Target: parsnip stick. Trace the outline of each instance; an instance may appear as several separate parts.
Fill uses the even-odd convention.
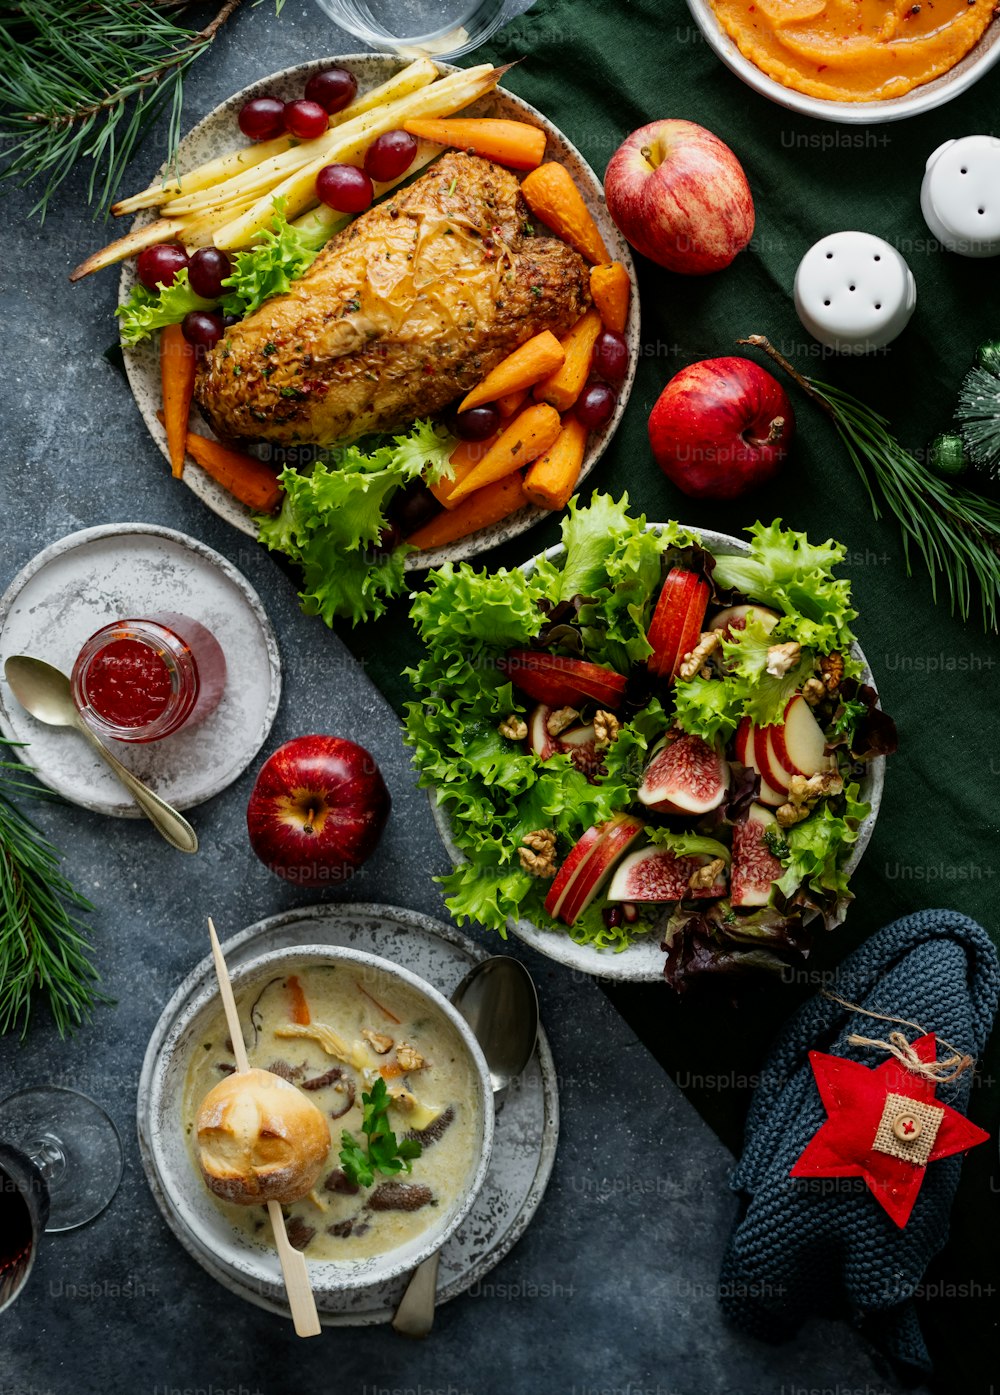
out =
[[[246,146],[210,161],[179,177],[157,182],[146,189],[113,205],[112,212],[118,217],[144,208],[160,206],[169,201],[214,187],[299,145],[291,137],[281,136],[272,140]],[[429,60],[422,59],[413,63],[392,78],[359,97],[347,107],[330,118],[330,128],[337,127],[383,103],[398,99],[431,83],[437,77],[437,69]]]
[[[70,275],[70,281],[75,282],[92,273],[126,259],[157,243],[177,239],[183,227],[180,221],[160,219],[140,229],[134,229],[123,237],[111,243],[82,262]]]
[[[464,108],[495,86],[504,69],[484,67],[449,76],[410,97],[374,111],[330,134],[337,137],[317,158],[288,176],[260,197],[250,209],[214,236],[216,246],[226,249],[247,246],[256,234],[270,223],[273,198],[286,199],[286,216],[292,219],[304,210],[315,196],[315,181],[319,170],[329,163],[360,163],[369,144],[383,132],[397,128],[406,120],[419,116],[452,114]]]
[[[326,205],[320,204],[293,221],[292,226],[309,235],[323,231],[329,239],[349,224],[355,215],[340,213]],[[405,173],[392,181],[374,184],[375,198],[379,199],[429,164],[443,152],[443,148],[435,144],[421,141],[413,161]]]

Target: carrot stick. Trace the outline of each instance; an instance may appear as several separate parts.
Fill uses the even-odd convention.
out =
[[[459,506],[438,515],[405,540],[418,550],[429,550],[453,542],[477,532],[500,521],[524,506],[527,502],[520,473],[516,472],[471,493]]]
[[[548,403],[535,403],[525,409],[507,425],[480,464],[463,479],[452,492],[451,499],[457,502],[478,489],[510,474],[542,455],[555,441],[561,428],[559,413]]]
[[[399,1062],[394,1060],[386,1063],[377,1067],[378,1073],[384,1080],[389,1080],[401,1076],[405,1073]]]
[[[274,471],[264,462],[255,457],[190,431],[186,438],[186,452],[214,479],[237,499],[255,511],[270,513],[276,511],[282,501],[282,490]],[[158,411],[157,417],[163,424],[165,415]]]
[[[458,410],[463,412],[480,405],[497,402],[501,396],[525,389],[548,377],[562,365],[566,353],[551,331],[545,330],[523,343],[503,360],[474,388],[464,398]]]
[[[552,375],[535,386],[533,395],[537,400],[549,403],[559,412],[567,411],[576,401],[584,387],[590,370],[595,342],[602,328],[600,314],[592,307],[576,323],[562,341],[566,356],[563,365]]]
[[[590,289],[592,297],[606,328],[623,334],[627,321],[631,289],[631,283],[626,269],[619,261],[605,265],[593,266],[590,275]]]
[[[414,119],[403,123],[405,130],[419,139],[468,151],[511,168],[532,170],[540,165],[544,157],[546,142],[545,132],[528,123],[513,120],[486,118],[442,118],[438,119]]]
[[[454,471],[452,479],[442,478],[436,483],[429,486],[436,499],[446,508],[453,508],[458,501],[452,499],[453,491],[481,462],[499,436],[499,431],[485,441],[462,441],[449,458]]]
[[[290,1018],[293,1023],[300,1025],[310,1025],[311,1017],[307,1000],[299,978],[293,974],[286,981],[286,986],[289,991],[291,1000],[290,1009]]]
[[[558,510],[565,506],[578,480],[585,454],[588,431],[571,413],[563,418],[562,430],[552,447],[531,465],[525,479],[525,493],[529,501],[544,508]]]
[[[184,465],[186,437],[197,364],[194,347],[183,335],[180,324],[171,324],[162,329],[160,343],[160,358],[164,422],[172,473],[175,478],[182,478]]]
[[[586,205],[580,192],[568,170],[558,162],[548,162],[531,171],[521,183],[522,192],[533,213],[555,233],[588,260],[596,264],[606,263],[611,260],[598,227]]]
[[[513,416],[523,405],[528,396],[529,389],[525,388],[516,392],[508,393],[497,399],[496,405],[502,418],[506,420]]]

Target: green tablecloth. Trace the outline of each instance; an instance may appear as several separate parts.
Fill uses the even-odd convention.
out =
[[[754,95],[715,59],[680,0],[540,0],[474,59],[525,60],[504,83],[546,113],[574,142],[599,175],[628,131],[656,117],[684,117],[708,126],[734,149],[747,171],[758,211],[753,245],[726,271],[708,278],[676,277],[638,259],[642,312],[642,361],[623,424],[587,486],[623,492],[652,519],[670,518],[732,532],[775,516],[818,537],[844,540],[860,618],[855,626],[901,734],[901,751],[890,763],[880,820],[855,883],[857,898],[846,927],[825,943],[800,983],[748,988],[736,1007],[721,999],[679,1005],[661,988],[611,990],[616,1003],[726,1141],[736,1148],[754,1072],[774,1027],[850,947],[882,923],[915,908],[945,905],[967,912],[997,934],[1000,707],[996,700],[997,640],[974,621],[962,626],[933,597],[919,562],[908,578],[896,522],[874,520],[868,498],[829,422],[794,390],[800,437],[782,478],[744,501],[721,506],[687,500],[659,474],[645,435],[648,412],[667,379],[688,362],[734,352],[737,337],[762,331],[802,369],[854,391],[891,418],[905,443],[920,448],[950,421],[958,385],[980,341],[1000,335],[1000,262],[963,259],[938,249],[919,214],[919,187],[926,157],[949,137],[994,130],[1000,92],[1000,68],[950,105],[921,118],[862,129],[808,121]],[[846,227],[884,236],[906,256],[918,283],[918,307],[908,330],[888,352],[862,360],[826,359],[797,321],[790,294],[797,261],[819,236]],[[1000,1365],[997,1321],[999,1189],[996,1140],[972,1153],[965,1166],[948,1253],[932,1268],[924,1318],[943,1384],[957,1393],[983,1389]],[[400,670],[415,650],[403,603],[382,623],[345,637],[396,705],[407,697]],[[996,1039],[973,1093],[972,1116],[995,1133],[1000,1113],[1000,1043]],[[515,562],[557,539],[552,520],[487,559],[489,565]],[[662,1166],[670,1168],[670,1139],[666,1139]]]

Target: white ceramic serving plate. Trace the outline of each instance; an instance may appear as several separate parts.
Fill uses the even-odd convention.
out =
[[[877,124],[900,120],[923,113],[953,100],[985,75],[1000,59],[1000,22],[994,19],[978,43],[963,59],[946,73],[900,96],[880,101],[852,102],[826,100],[813,97],[786,86],[771,77],[743,54],[735,42],[721,27],[709,0],[687,0],[692,16],[711,48],[724,64],[755,92],[788,109],[817,119],[846,124]]]
[[[184,1131],[183,1100],[188,1067],[210,1020],[221,1010],[215,979],[207,978],[200,991],[186,1001],[160,1043],[154,1033],[144,1064],[140,1088],[141,1114],[146,1124],[147,1160],[179,1226],[209,1252],[238,1283],[279,1300],[284,1296],[280,1265],[275,1250],[255,1245],[229,1223],[209,1192],[195,1166]],[[360,949],[325,945],[301,945],[277,949],[251,958],[230,972],[236,994],[299,966],[346,965],[357,971],[376,970],[409,986],[424,1002],[428,1011],[451,1023],[467,1052],[479,1088],[474,1102],[480,1147],[461,1192],[421,1234],[381,1255],[342,1261],[308,1261],[310,1281],[320,1308],[325,1297],[384,1283],[414,1268],[450,1238],[473,1207],[489,1168],[494,1126],[493,1094],[487,1064],[477,1041],[464,1019],[437,989],[408,969]]]
[[[578,972],[609,980],[643,982],[656,981],[663,977],[664,953],[655,934],[640,941],[619,952],[576,943],[569,934],[542,928],[528,920],[508,920],[508,929],[543,955]],[[846,866],[849,875],[855,870],[872,836],[880,807],[884,779],[885,757],[876,757],[870,764],[860,787],[860,797],[872,807],[861,825],[858,838]],[[708,550],[720,556],[749,552],[749,544],[730,535],[690,527],[689,532],[697,535]],[[445,808],[437,803],[432,789],[430,795],[434,820],[450,858],[456,866],[465,859],[451,837],[451,821]],[[875,687],[874,676],[859,645],[854,645],[851,652],[864,666],[863,681]],[[541,555],[550,559],[557,557],[565,550],[558,543]],[[530,575],[539,559],[533,558],[522,565]],[[652,530],[664,525],[650,524]]]
[[[31,560],[0,597],[0,729],[7,738],[28,744],[27,760],[40,780],[71,802],[100,813],[135,819],[144,817],[116,777],[78,733],[40,723],[21,708],[2,674],[3,663],[13,654],[26,654],[48,661],[68,674],[84,641],[104,624],[166,610],[188,615],[207,626],[223,646],[227,667],[226,687],[218,707],[206,720],[153,743],[113,743],[119,759],[177,809],[190,809],[224,790],[244,771],[266,740],[277,712],[281,690],[281,666],[277,640],[262,603],[247,580],[224,556],[184,533],[147,524],[117,523],[84,529],[56,541]]]
[[[471,106],[462,114],[517,119],[542,128],[547,134],[546,159],[560,161],[574,177],[612,255],[627,268],[633,284],[627,332],[630,353],[628,373],[619,390],[617,409],[607,425],[591,436],[579,479],[583,480],[599,461],[620,421],[631,391],[640,348],[639,296],[630,249],[608,214],[600,180],[579,152],[548,119],[527,102],[500,88]],[[245,144],[237,125],[238,110],[251,98],[272,93],[286,100],[299,97],[309,76],[335,65],[349,68],[357,77],[361,94],[385,81],[411,61],[390,54],[354,54],[327,58],[281,70],[236,93],[203,118],[180,143],[176,165],[181,173]],[[158,336],[123,351],[126,371],[136,401],[150,434],[168,460],[165,430],[156,415],[162,408]],[[421,570],[472,556],[519,535],[547,515],[547,511],[531,505],[488,528],[448,546],[409,555],[406,564],[408,570]],[[257,537],[252,513],[188,459],[182,479],[213,512],[247,535]],[[118,302],[127,300],[136,281],[134,260],[123,263]],[[136,216],[134,227],[142,227],[157,215],[145,210]],[[452,65],[438,63],[441,74],[457,71]],[[201,422],[197,429],[211,434]]]

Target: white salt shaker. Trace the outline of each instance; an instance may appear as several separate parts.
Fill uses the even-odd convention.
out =
[[[883,348],[898,336],[908,323],[916,304],[916,284],[907,263],[895,248],[876,236],[861,231],[842,231],[825,236],[804,255],[797,269],[794,286],[795,307],[803,325],[816,340],[838,352],[860,354]]]
[[[982,258],[1000,255],[1000,138],[986,135],[973,135],[941,144],[929,157],[921,189],[921,210],[931,232],[949,250],[969,257]]]

